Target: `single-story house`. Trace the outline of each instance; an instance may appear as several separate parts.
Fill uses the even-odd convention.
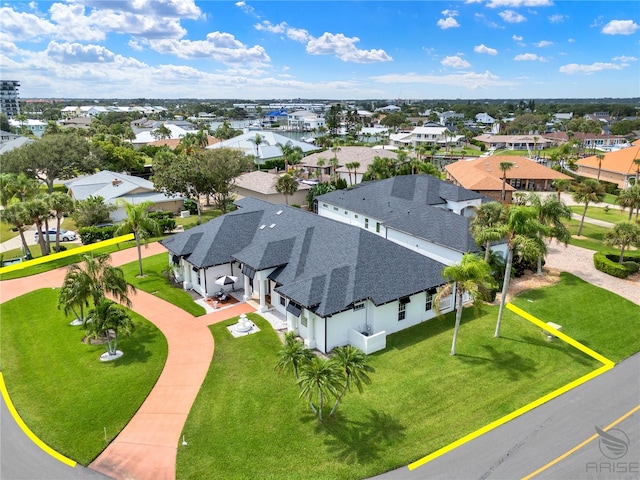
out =
[[[252,171],[240,175],[235,181],[234,191],[239,198],[251,197],[266,201],[275,204],[284,204],[288,202],[289,205],[304,205],[307,203],[306,196],[311,188],[310,184],[299,181],[297,192],[287,198],[276,190],[276,184],[281,175],[262,171]]]
[[[447,127],[441,126],[422,126],[413,128],[410,132],[391,134],[389,137],[390,144],[400,147],[407,146],[417,147],[421,145],[447,147],[445,146],[459,145],[461,139],[465,138],[460,135],[456,135],[450,131]]]
[[[148,180],[130,175],[104,170],[95,174],[65,183],[69,194],[75,200],[84,200],[90,196],[100,196],[104,198],[106,204],[118,207],[110,213],[111,220],[117,222],[126,219],[125,207],[116,206],[117,200],[122,199],[130,203],[139,203],[145,201],[150,201],[154,203],[152,211],[162,210],[177,213],[184,209],[184,198],[176,196],[169,196],[155,190],[154,184]]]
[[[502,188],[502,171],[499,167],[501,162],[510,162],[514,165],[506,173],[507,184],[505,188],[506,192],[506,201],[510,203],[514,190],[541,191],[553,191],[552,181],[556,179],[563,179],[572,180],[572,177],[549,168],[534,161],[523,157],[515,156],[502,156],[498,155],[458,161],[445,167],[446,179],[454,184],[479,193],[494,200],[500,200]]]
[[[262,164],[265,160],[274,159],[282,157],[282,149],[277,145],[285,145],[289,142],[295,147],[300,147],[305,154],[318,148],[308,143],[297,141],[283,135],[270,131],[250,131],[240,135],[217,143],[206,147],[207,149],[220,148],[234,148],[243,150],[248,155],[253,155],[255,158],[255,163]],[[256,146],[256,138],[260,140]]]
[[[542,150],[551,146],[553,142],[540,135],[502,135],[488,133],[490,134],[484,134],[474,137],[475,140],[483,143],[489,149],[527,150],[533,153],[539,150]]]
[[[480,194],[424,174],[399,176],[384,180],[365,182],[345,190],[338,190],[316,197],[315,201],[318,215],[362,228],[444,264],[450,265],[461,261],[463,254],[480,251],[470,232],[470,223],[478,207],[488,199]],[[495,245],[493,249],[505,253],[504,245]]]
[[[433,298],[437,288],[444,283],[441,273],[443,264],[363,229],[326,218],[296,208],[273,204],[252,198],[237,201],[239,209],[161,241],[168,251],[171,265],[185,289],[191,289],[204,296],[216,293],[221,287],[214,281],[225,274],[238,278],[232,289],[244,289],[244,299],[259,299],[259,312],[274,309],[286,317],[287,328],[303,338],[307,346],[327,353],[337,346],[352,344],[368,353],[385,348],[387,335],[404,329],[434,317]],[[444,313],[453,310],[453,296],[449,296],[440,305]]]
[[[617,184],[621,188],[626,188],[632,185],[635,181],[636,177],[640,172],[640,165],[634,163],[634,160],[640,159],[640,146],[633,146],[631,147],[622,149],[603,154],[600,170],[600,180]],[[598,170],[600,161],[597,155],[593,155],[577,161],[577,173],[582,176],[590,178],[598,178]]]
[[[322,178],[323,175],[329,175],[333,173],[334,168],[331,164],[334,158],[338,159],[335,169],[335,173],[345,180],[349,185],[360,183],[363,175],[376,157],[397,159],[397,151],[381,149],[373,149],[369,147],[351,146],[345,146],[334,152],[330,150],[314,153],[303,158],[300,166],[306,170],[310,178]],[[355,169],[346,167],[346,164],[359,163],[359,166]],[[318,163],[321,160],[325,163],[319,167]]]

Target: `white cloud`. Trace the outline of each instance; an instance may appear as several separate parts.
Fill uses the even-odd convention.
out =
[[[111,63],[115,61],[116,55],[105,47],[98,45],[84,45],[77,43],[58,43],[52,40],[47,47],[46,54],[53,59],[64,64],[75,63]]]
[[[31,40],[35,38],[47,35],[52,35],[55,31],[55,26],[50,22],[41,18],[34,14],[28,13],[19,13],[8,7],[2,7],[0,10],[0,18],[2,18],[2,32],[9,40],[16,41]]]
[[[356,48],[355,44],[361,40],[357,37],[347,37],[343,34],[334,34],[326,32],[318,38],[312,38],[308,43],[305,50],[311,55],[334,55],[338,58],[346,62],[363,63],[370,63],[391,61],[393,60],[383,49],[360,50]]]
[[[512,10],[506,10],[504,11],[499,13],[499,15],[505,22],[510,23],[520,23],[526,21],[526,18],[522,15]]]
[[[460,26],[456,19],[452,17],[446,17],[448,18],[438,20],[437,25],[439,27],[442,29],[456,28]]]
[[[605,34],[614,35],[628,35],[632,34],[640,28],[640,26],[632,20],[612,20],[603,27],[601,32]]]
[[[553,2],[550,0],[490,0],[486,5],[490,8],[496,8],[511,7],[515,8],[522,7],[539,7],[552,6]]]
[[[255,9],[251,6],[246,4],[247,3],[243,1],[239,1],[235,3],[235,6],[239,8],[248,14],[256,17],[259,16],[255,13]]]
[[[612,63],[604,63],[599,62],[589,65],[572,63],[559,67],[559,72],[571,75],[576,74],[591,74],[597,72],[608,70],[621,70],[627,66],[627,65],[616,64]]]
[[[259,31],[266,31],[272,33],[285,33],[287,26],[286,22],[282,22],[276,25],[272,24],[267,20],[265,20],[260,23],[254,25],[254,28]]]
[[[270,59],[263,47],[256,45],[252,47],[248,47],[236,39],[232,34],[220,32],[212,32],[207,35],[206,40],[180,40],[170,39],[150,40],[149,44],[154,50],[164,54],[171,54],[184,59],[196,59],[211,58],[217,61],[227,64],[245,63],[252,64],[264,64],[269,63]]]
[[[568,43],[574,43],[575,41],[575,39],[571,38],[569,38],[568,41]]]
[[[138,51],[142,51],[144,49],[142,45],[140,45],[138,41],[136,39],[132,39],[128,41],[128,46],[134,50]]]
[[[282,22],[276,25],[270,23],[270,22],[266,20],[254,25],[254,28],[259,31],[266,31],[271,33],[280,34],[285,33],[288,38],[301,43],[305,43],[312,38],[307,30],[290,27],[286,22]]]
[[[446,17],[454,17],[459,15],[458,11],[454,10],[445,10],[441,12],[442,15]]]
[[[494,56],[497,55],[498,51],[496,49],[488,47],[483,44],[479,44],[481,45],[474,46],[474,52],[482,54],[486,54]]]
[[[560,23],[564,21],[567,16],[565,15],[559,14],[555,14],[548,17],[548,18],[551,23]]]
[[[414,73],[392,74],[372,77],[373,81],[386,84],[405,84],[409,83],[422,84],[430,84],[443,85],[466,88],[470,90],[485,89],[491,87],[508,87],[517,85],[516,83],[502,80],[497,76],[488,71],[483,73],[469,72],[452,74],[439,76],[437,75],[422,75]]]
[[[295,41],[302,43],[308,42],[309,40],[313,38],[308,32],[307,30],[298,28],[288,27],[286,31],[287,37]]]
[[[523,38],[522,36],[518,36],[514,34],[512,37],[513,40],[519,42],[520,42],[524,39]]]
[[[449,67],[459,69],[463,69],[468,68],[472,65],[467,61],[458,56],[447,56],[441,61],[441,65]]]
[[[626,56],[622,55],[624,56],[617,56],[612,58],[613,61],[617,61],[625,63],[638,61],[638,58],[633,56]]]
[[[552,41],[548,41],[544,40],[534,44],[537,47],[542,48],[547,47],[553,45],[553,43]]]
[[[544,58],[537,55],[538,54],[530,53],[526,53],[524,54],[520,54],[515,56],[514,59],[516,61],[544,61]]]

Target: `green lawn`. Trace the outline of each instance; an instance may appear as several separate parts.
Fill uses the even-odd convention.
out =
[[[203,307],[195,303],[189,294],[180,288],[176,287],[169,282],[168,278],[164,272],[168,265],[168,257],[167,253],[162,253],[147,258],[143,258],[143,269],[144,277],[138,277],[139,271],[139,266],[137,261],[126,264],[122,266],[127,281],[136,287],[146,292],[151,293],[179,307],[195,316],[205,315],[206,311]]]
[[[17,236],[18,236],[18,232],[11,230],[15,227],[5,222],[1,222],[0,220],[0,242],[4,242],[8,240]]]
[[[193,227],[198,225],[198,218],[197,213],[186,218],[175,217],[176,225],[182,225],[185,230]],[[216,209],[206,209],[201,211],[202,219],[202,223],[206,223],[208,221],[221,215],[221,211]]]
[[[118,347],[125,355],[115,362],[100,362],[98,356],[106,350],[103,345],[91,346],[82,343],[83,328],[68,325],[71,319],[56,309],[58,289],[41,289],[1,304],[0,363],[9,393],[21,417],[38,437],[60,453],[85,465],[91,462],[122,429],[144,401],[160,374],[167,356],[167,342],[156,326],[134,313],[135,330],[132,336],[119,338]],[[105,426],[108,435],[105,441]]]
[[[291,376],[278,377],[273,370],[281,343],[268,324],[255,315],[251,317],[262,330],[257,334],[234,339],[225,329],[232,321],[210,326],[216,345],[213,362],[184,429],[189,446],[178,451],[177,477],[183,479],[210,478],[274,478],[352,479],[368,477],[409,463],[556,389],[601,365],[579,351],[559,341],[547,342],[540,329],[507,311],[504,319],[501,339],[493,339],[497,307],[485,307],[483,315],[472,321],[470,309],[465,311],[457,345],[458,355],[449,357],[453,315],[430,321],[388,337],[386,350],[369,356],[370,362],[376,369],[372,383],[362,395],[348,394],[335,417],[321,424],[307,409]],[[544,320],[563,324],[563,331],[615,361],[640,350],[640,307],[564,273],[559,284],[542,290],[536,290],[516,299],[514,303]],[[592,304],[604,305],[596,314]],[[621,336],[621,331],[634,333]]]
[[[616,203],[617,196],[612,194],[605,194],[605,196],[603,202],[606,203],[615,205]]]
[[[628,211],[622,211],[612,208],[607,211],[602,207],[590,205],[587,210],[586,217],[608,222],[615,224],[615,223],[628,220]],[[584,206],[577,205],[569,207],[573,212],[581,216],[584,210]]]
[[[571,238],[569,243],[572,245],[597,251],[614,252],[617,250],[604,246],[602,242],[606,232],[610,230],[609,228],[598,226],[585,222],[582,231],[582,238]],[[576,236],[581,221],[572,219],[565,222],[572,235]]]

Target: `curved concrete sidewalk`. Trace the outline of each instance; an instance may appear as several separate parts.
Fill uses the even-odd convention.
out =
[[[155,480],[175,478],[176,456],[181,433],[188,414],[209,368],[213,356],[214,344],[208,325],[254,310],[249,304],[243,303],[200,317],[195,317],[163,300],[140,290],[132,298],[132,309],[149,320],[161,330],[168,342],[168,357],[159,379],[142,406],[123,430],[89,467],[117,479]],[[67,269],[61,268],[34,276],[0,282],[0,298],[2,302],[6,301],[36,289],[60,287]],[[137,260],[135,248],[112,253],[112,264],[119,265]],[[156,243],[142,249],[144,257],[167,251],[160,245]]]
[[[615,293],[625,298],[640,306],[640,280],[620,279],[606,274],[596,269],[593,264],[593,259],[594,251],[570,245],[565,248],[563,245],[559,245],[554,242],[548,246],[548,252],[545,266],[563,271],[566,271],[580,278],[585,281]]]

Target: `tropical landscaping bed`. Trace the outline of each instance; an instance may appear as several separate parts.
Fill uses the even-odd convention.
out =
[[[262,330],[257,334],[233,340],[225,328],[236,320],[210,326],[216,345],[213,362],[183,431],[190,444],[178,452],[177,477],[185,479],[212,476],[219,478],[364,478],[407,464],[571,381],[596,368],[600,364],[560,341],[547,342],[539,329],[508,311],[504,317],[501,339],[492,338],[498,307],[485,306],[483,314],[472,320],[471,310],[465,311],[458,339],[458,355],[449,357],[453,319],[451,314],[390,336],[385,350],[369,357],[369,363],[377,370],[362,395],[354,393],[346,397],[334,416],[320,423],[300,398],[292,376],[278,377],[273,370],[281,344],[276,334],[256,315],[250,317]],[[515,299],[514,303],[542,319],[563,325],[563,331],[613,360],[618,361],[640,350],[640,307],[618,296],[563,273],[558,284],[551,287],[527,291]],[[594,304],[603,305],[597,312],[590,306]],[[605,318],[601,312],[613,312]]]
[[[85,465],[91,462],[124,427],[143,402],[155,383],[161,372],[167,357],[167,342],[156,326],[131,311],[135,326],[132,336],[119,338],[119,348],[125,355],[115,362],[100,362],[99,357],[105,350],[105,346],[82,343],[85,329],[68,325],[71,319],[56,308],[59,288],[37,290],[2,304],[0,364],[9,393],[19,413],[31,430],[42,440],[60,453]]]

